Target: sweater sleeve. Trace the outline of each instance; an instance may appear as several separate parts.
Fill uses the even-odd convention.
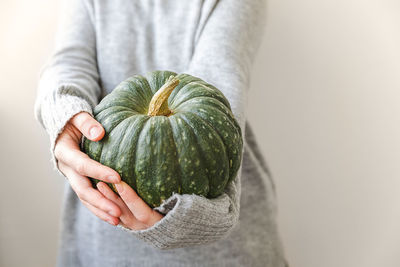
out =
[[[35,117],[45,129],[49,135],[50,139],[50,151],[55,169],[58,170],[57,161],[53,153],[56,140],[58,136],[62,131],[66,123],[76,114],[82,111],[92,114],[92,108],[98,103],[100,95],[99,78],[97,69],[95,36],[93,24],[93,17],[89,12],[88,3],[81,0],[67,0],[64,4],[58,26],[54,52],[40,74],[38,89],[34,107],[34,111]]]
[[[220,89],[230,101],[233,113],[239,122],[244,138],[246,96],[249,85],[249,77],[252,63],[259,45],[263,31],[265,6],[263,0],[220,0],[215,2],[213,9],[204,26],[197,34],[194,54],[186,72],[202,79]],[[241,167],[237,176],[227,187],[222,195],[211,200],[201,196],[184,194],[175,194],[156,209],[166,216],[150,228],[143,230],[130,230],[120,226],[124,230],[132,233],[141,239],[148,242],[154,246],[162,249],[166,249],[211,243],[227,236],[237,223],[239,217]]]

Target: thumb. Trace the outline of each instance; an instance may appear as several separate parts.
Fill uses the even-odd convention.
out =
[[[92,117],[92,115],[87,112],[81,112],[77,114],[71,119],[72,126],[73,125],[87,138],[92,141],[96,141],[100,140],[104,137],[105,131],[101,124]]]

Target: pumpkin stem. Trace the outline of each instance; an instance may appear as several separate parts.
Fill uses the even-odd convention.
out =
[[[149,105],[148,114],[146,115],[153,116],[168,116],[171,112],[171,111],[168,106],[168,98],[172,92],[179,83],[178,79],[171,75],[165,83],[153,96],[151,100]]]

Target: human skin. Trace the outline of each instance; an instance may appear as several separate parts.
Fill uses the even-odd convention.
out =
[[[101,219],[113,225],[120,224],[125,227],[134,230],[138,230],[147,229],[163,218],[163,215],[154,210],[145,203],[136,193],[132,188],[122,181],[119,174],[114,170],[98,162],[93,160],[86,154],[81,151],[79,145],[81,141],[82,135],[93,141],[99,141],[104,137],[105,131],[101,124],[97,121],[87,112],[80,112],[74,116],[68,121],[63,130],[57,138],[54,150],[54,154],[58,162],[58,168],[67,178],[71,186],[84,206],[85,206],[94,214]],[[97,191],[92,185],[88,177],[92,177],[102,181],[97,184]],[[105,182],[113,183],[118,191],[119,196],[112,191]]]

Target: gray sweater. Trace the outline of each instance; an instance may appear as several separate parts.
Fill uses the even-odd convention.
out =
[[[67,0],[63,10],[56,40],[55,52],[41,73],[35,108],[35,116],[49,134],[53,164],[57,170],[57,162],[53,152],[56,138],[68,120],[75,114],[82,111],[92,112],[93,107],[121,81],[135,74],[143,74],[155,70],[166,70],[194,75],[219,88],[229,100],[234,114],[240,124],[245,140],[242,166],[233,182],[229,184],[223,195],[213,200],[194,195],[175,194],[156,209],[166,215],[162,220],[146,230],[132,230],[107,224],[98,218],[85,208],[67,183],[65,191],[58,266],[263,266],[278,267],[287,265],[276,224],[276,199],[274,183],[249,125],[246,121],[246,102],[252,63],[261,40],[265,18],[265,0]]]

